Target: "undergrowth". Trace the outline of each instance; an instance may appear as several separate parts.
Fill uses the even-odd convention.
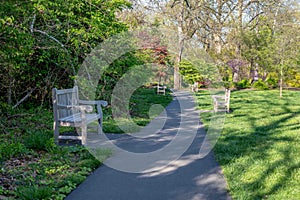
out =
[[[58,146],[54,144],[53,131],[53,115],[51,109],[36,108],[29,110],[22,109],[14,110],[6,106],[1,108],[0,119],[1,132],[0,133],[0,197],[5,198],[27,200],[38,199],[63,199],[83,181],[95,169],[112,153],[109,149],[97,150],[97,158],[104,159],[100,161],[94,158],[86,148],[78,145]],[[139,88],[133,95],[130,101],[130,111],[134,122],[139,125],[143,126],[151,121],[148,112],[152,105],[159,104],[166,107],[172,100],[169,90],[165,96],[156,94],[155,89],[149,88]],[[104,109],[104,132],[122,132],[115,123],[111,115],[111,107]],[[67,131],[68,132],[75,130],[72,128],[66,128],[62,127],[61,132]],[[161,112],[158,110],[155,116]]]

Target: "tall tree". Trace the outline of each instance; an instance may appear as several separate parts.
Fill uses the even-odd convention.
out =
[[[78,67],[84,59],[87,53],[100,42],[104,39],[110,36],[126,29],[126,25],[118,21],[115,16],[116,11],[121,10],[131,5],[127,1],[123,0],[115,1],[92,0],[88,1],[82,0],[67,1],[61,0],[34,0],[30,1],[14,0],[9,1],[1,1],[0,22],[0,50],[1,54],[0,73],[0,79],[4,80],[0,84],[0,95],[6,97],[6,103],[17,106],[31,96],[33,101],[40,103],[46,99],[50,99],[50,88],[60,86],[66,87],[72,82],[72,78],[76,73]]]
[[[182,55],[184,50],[184,46],[185,40],[189,39],[193,37],[198,28],[198,24],[196,22],[199,15],[199,10],[202,5],[202,1],[184,0],[174,0],[169,4],[167,4],[168,8],[165,10],[165,14],[169,17],[169,19],[173,24],[173,26],[177,28],[178,39],[177,43],[178,49],[174,66],[174,89],[180,89],[180,75],[179,71],[180,63],[182,59]]]
[[[284,82],[288,78],[287,73],[291,72],[291,69],[295,69],[296,72],[299,67],[298,59],[300,56],[300,10],[299,12],[300,5],[295,1],[291,1],[287,2],[283,2],[276,8],[276,12],[274,16],[273,27],[274,43],[272,47],[273,53],[271,56],[272,57],[274,66],[279,78],[280,97],[282,97],[282,93]]]

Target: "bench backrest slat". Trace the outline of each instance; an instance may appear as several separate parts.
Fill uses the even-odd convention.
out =
[[[79,105],[78,92],[78,88],[76,85],[74,88],[70,89],[57,90],[55,87],[53,90],[53,110],[55,117],[57,120],[61,118],[65,117],[78,113],[79,111],[67,109],[60,108],[56,105],[66,105],[64,106],[71,105]]]

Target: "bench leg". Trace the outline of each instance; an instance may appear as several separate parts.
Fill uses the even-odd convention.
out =
[[[218,112],[218,105],[216,101],[214,103],[214,111],[215,113]]]
[[[54,122],[53,126],[54,132],[54,140],[55,144],[57,144],[58,146],[59,142],[59,127],[57,123],[58,122]]]
[[[102,128],[102,118],[101,118],[99,119],[98,120],[98,134],[102,134],[103,133]]]
[[[82,138],[82,143],[81,141],[82,145],[86,145],[87,143],[87,124],[85,123],[83,123],[81,128],[82,130],[82,136],[81,134]]]

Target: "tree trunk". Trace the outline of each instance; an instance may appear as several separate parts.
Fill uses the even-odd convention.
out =
[[[181,86],[180,83],[180,76],[179,69],[182,56],[184,45],[185,35],[184,37],[183,28],[184,12],[184,8],[182,5],[181,12],[179,18],[177,27],[178,29],[178,53],[177,55],[175,64],[174,69],[174,88],[175,90],[179,90]]]
[[[222,51],[221,38],[219,35],[220,31],[219,32],[218,29],[216,34],[214,34],[214,40],[215,50],[216,54],[221,54]]]
[[[234,70],[233,71],[233,78],[232,78],[234,83],[237,83],[239,80],[239,66],[236,66]]]
[[[254,62],[253,58],[251,61],[250,74],[252,80],[251,83],[252,84],[257,81],[258,81],[259,77],[258,72],[258,64]]]
[[[238,33],[239,37],[241,37],[243,33],[243,0],[238,0]],[[237,43],[236,52],[237,55],[241,55],[241,39],[238,39]]]
[[[282,76],[280,79],[280,98],[282,98],[283,82]]]
[[[243,0],[238,0],[238,13],[239,11],[238,18],[238,22],[239,24],[238,23],[239,29],[239,31],[242,31],[243,27]]]
[[[13,78],[9,73],[9,86],[7,92],[7,101],[8,105],[11,105],[12,103],[12,92],[13,82]]]
[[[283,67],[281,63],[280,70],[280,98],[282,98],[283,83]]]
[[[281,2],[279,2],[279,3],[276,10],[273,22],[273,28],[272,26],[273,34],[274,36],[276,33],[277,22],[277,18],[279,11],[279,10],[281,6]]]
[[[218,0],[217,3],[218,3],[217,16],[217,23],[214,35],[214,40],[215,50],[216,54],[221,54],[222,50],[222,35],[221,37],[222,33],[222,10],[223,2],[222,0]]]
[[[177,90],[181,88],[180,80],[180,76],[179,69],[182,56],[183,49],[184,43],[184,39],[183,37],[179,35],[179,49],[178,54],[176,58],[176,62],[174,68],[174,89]]]

